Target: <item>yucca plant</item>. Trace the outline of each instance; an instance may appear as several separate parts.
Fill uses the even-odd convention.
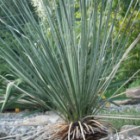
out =
[[[16,86],[20,90],[43,108],[47,109],[51,109],[55,111],[64,118],[67,124],[59,126],[59,130],[55,136],[57,140],[59,137],[63,140],[84,140],[89,139],[96,140],[107,135],[107,129],[95,116],[108,100],[102,101],[102,95],[104,95],[116,73],[121,63],[126,57],[129,52],[137,43],[140,37],[139,35],[131,45],[127,43],[131,35],[133,24],[131,18],[136,7],[138,7],[139,1],[132,0],[130,3],[123,21],[127,25],[125,29],[120,29],[116,34],[115,23],[117,21],[119,12],[119,0],[117,6],[113,9],[113,0],[54,0],[45,0],[41,3],[46,17],[44,22],[37,23],[28,5],[26,0],[13,0],[13,3],[17,8],[20,15],[20,18],[14,16],[6,4],[1,0],[0,7],[7,16],[14,26],[9,25],[1,18],[0,20],[3,25],[10,30],[16,40],[16,44],[12,47],[1,38],[0,40],[4,45],[6,47],[0,47],[0,56],[9,63],[14,73],[32,88],[30,92],[25,89],[22,89]],[[26,23],[27,31],[24,30],[24,26],[20,24],[22,20]],[[128,32],[129,29],[130,34],[126,36],[126,31]],[[127,18],[128,14],[131,14],[128,20]],[[135,18],[137,18],[139,11],[138,11]]]

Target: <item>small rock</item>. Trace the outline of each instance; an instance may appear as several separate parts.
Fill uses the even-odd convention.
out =
[[[136,98],[140,99],[140,87],[136,87],[136,88],[127,89],[126,92],[126,96],[130,98],[133,98],[138,99]]]
[[[120,101],[114,101],[116,104],[121,105],[133,105],[140,104],[140,99],[138,98],[130,98],[132,99],[127,99]]]
[[[26,125],[34,125],[47,124],[48,122],[46,115],[40,115],[35,117],[29,118],[27,118],[23,120],[23,124]]]
[[[136,140],[140,140],[140,136],[133,136],[133,138],[131,139]]]
[[[130,138],[135,137],[137,136],[140,137],[140,126],[130,125],[126,125],[122,127],[120,133],[123,134],[124,138],[132,137]]]
[[[122,127],[120,132],[115,134],[112,136],[111,137],[109,136],[105,138],[100,139],[103,140],[140,140],[140,126],[128,125],[126,125]]]

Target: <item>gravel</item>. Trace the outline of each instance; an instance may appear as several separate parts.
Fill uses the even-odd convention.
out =
[[[111,106],[109,109],[110,111],[114,111],[121,112],[128,110],[132,110],[138,112],[140,112],[140,104],[137,104],[133,105],[122,105],[118,106],[112,105]]]
[[[0,113],[0,140],[23,140],[27,139],[30,140],[30,136],[34,140],[37,138],[37,140],[43,140],[43,138],[39,138],[39,136],[43,136],[44,135],[45,137],[49,137],[49,133],[48,132],[51,125],[62,122],[63,121],[58,115],[53,112],[49,111],[51,112],[41,113],[36,113],[28,115],[27,116],[27,112],[13,113]],[[43,133],[46,132],[48,133]],[[45,135],[47,134],[48,136]]]

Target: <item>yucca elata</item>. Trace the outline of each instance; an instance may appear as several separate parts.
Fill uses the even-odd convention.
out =
[[[59,127],[60,130],[57,134],[63,139],[74,139],[78,140],[83,139],[97,139],[107,134],[107,129],[93,116],[103,107],[102,96],[107,89],[115,75],[121,63],[126,57],[128,53],[135,45],[138,41],[139,37],[129,46],[128,41],[132,31],[134,22],[130,20],[132,16],[138,17],[139,9],[136,9],[137,13],[132,12],[138,7],[139,1],[132,0],[122,21],[122,26],[124,22],[126,27],[120,28],[118,32],[115,27],[117,22],[120,8],[119,5],[119,1],[117,1],[117,6],[113,6],[114,0],[54,0],[47,0],[41,1],[44,14],[47,17],[39,22],[36,21],[26,1],[27,0],[13,0],[13,4],[18,10],[20,17],[14,16],[6,4],[1,0],[0,7],[12,23],[12,25],[8,25],[1,17],[0,22],[11,32],[17,42],[12,47],[2,39],[0,39],[5,46],[4,48],[0,47],[1,57],[9,63],[14,73],[30,86],[33,90],[27,92],[25,88],[20,90],[27,95],[35,102],[44,108],[49,108],[55,110],[65,119],[68,124]],[[26,30],[23,29],[25,25],[21,25],[21,21],[26,24]],[[90,117],[86,116],[93,115]]]

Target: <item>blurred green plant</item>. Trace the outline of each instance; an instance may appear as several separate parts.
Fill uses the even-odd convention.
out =
[[[0,102],[1,112],[8,110],[10,111],[14,111],[16,109],[14,108],[19,108],[21,110],[29,109],[32,110],[38,109],[42,111],[44,110],[41,105],[37,103],[39,102],[36,102],[36,99],[32,98],[32,97],[25,94],[25,93],[26,92],[21,89],[26,89],[27,92],[33,92],[31,87],[30,87],[20,79],[15,79],[18,78],[13,75],[8,75],[8,73],[5,77],[0,75],[1,82],[0,97]]]
[[[79,21],[75,16],[75,0],[69,0],[65,1],[63,0],[53,1],[45,0],[43,6],[46,18],[46,23],[42,22],[38,24],[31,12],[26,0],[24,0],[17,2],[13,0],[13,4],[18,7],[22,7],[18,11],[26,23],[26,31],[21,27],[16,26],[21,22],[18,18],[14,17],[12,11],[1,1],[1,7],[4,12],[9,14],[8,17],[15,25],[11,26],[1,19],[0,22],[11,32],[17,43],[12,48],[10,43],[0,38],[0,40],[4,47],[0,47],[0,55],[11,67],[12,72],[24,82],[26,83],[30,90],[21,86],[20,87],[13,83],[14,86],[32,100],[31,102],[35,103],[45,109],[51,109],[55,111],[66,120],[67,124],[60,125],[59,130],[56,134],[57,138],[66,139],[81,139],[85,140],[91,137],[96,140],[107,135],[107,129],[101,122],[96,120],[96,115],[104,106],[108,102],[108,98],[105,100],[101,99],[108,89],[120,66],[123,61],[138,42],[140,38],[140,34],[130,45],[129,39],[130,37],[129,33],[126,37],[126,33],[132,32],[133,24],[131,16],[135,16],[136,19],[138,15],[129,12],[131,9],[135,11],[136,5],[140,2],[131,0],[134,5],[134,8],[130,8],[133,6],[131,3],[124,17],[125,26],[117,31],[115,27],[117,20],[119,8],[118,3],[115,9],[113,7],[113,0],[79,0],[76,9],[80,14]]]
[[[139,126],[140,124],[140,123],[139,119],[134,119],[137,118],[139,116],[140,112],[140,111],[135,109],[136,108],[129,108],[125,107],[127,108],[122,111],[116,110],[118,109],[114,110],[116,109],[112,110],[102,110],[100,113],[100,115],[105,115],[106,113],[106,116],[118,116],[118,119],[114,119],[113,117],[111,118],[108,117],[109,119],[106,118],[106,121],[110,123],[113,127],[114,128],[118,130],[116,131],[120,131],[121,127],[125,125],[134,125]],[[127,119],[125,118],[131,117],[133,116],[133,119],[129,120],[131,119]]]
[[[135,87],[139,87],[140,85],[140,79],[139,78],[135,80],[130,84],[129,83],[129,88]]]
[[[123,24],[123,19],[125,16],[126,11],[127,13],[127,8],[131,5],[133,5],[131,9],[128,13],[128,18],[126,19],[130,22],[134,21],[133,22],[133,26],[130,33],[129,31],[127,32],[126,30],[126,36],[129,35],[130,37],[128,41],[128,42],[132,42],[137,35],[140,31],[140,13],[139,15],[138,13],[140,5],[139,3],[135,5],[131,0],[125,1],[126,0],[121,0],[120,2],[119,0],[120,10],[120,14],[118,14],[117,20],[115,28],[116,30],[120,30],[120,27],[122,31],[125,30],[125,29],[127,25],[124,22]],[[138,43],[134,49],[131,52],[121,65],[118,71],[118,75],[117,73],[114,79],[114,82],[119,83],[117,82],[123,81],[127,79],[135,72],[140,69],[139,65],[140,63],[140,42],[138,42]],[[129,87],[129,83],[130,84],[136,80],[139,80],[140,78],[140,73],[139,73],[132,78],[128,84],[124,87],[125,89]],[[138,14],[137,18],[136,19],[134,15],[133,17],[131,13],[134,13],[132,14],[136,15]],[[115,1],[114,2],[114,7],[117,3],[117,0]],[[133,6],[137,7],[136,8],[134,11]],[[115,91],[117,87],[114,87],[114,89]],[[129,21],[129,19],[130,18],[133,20]]]

